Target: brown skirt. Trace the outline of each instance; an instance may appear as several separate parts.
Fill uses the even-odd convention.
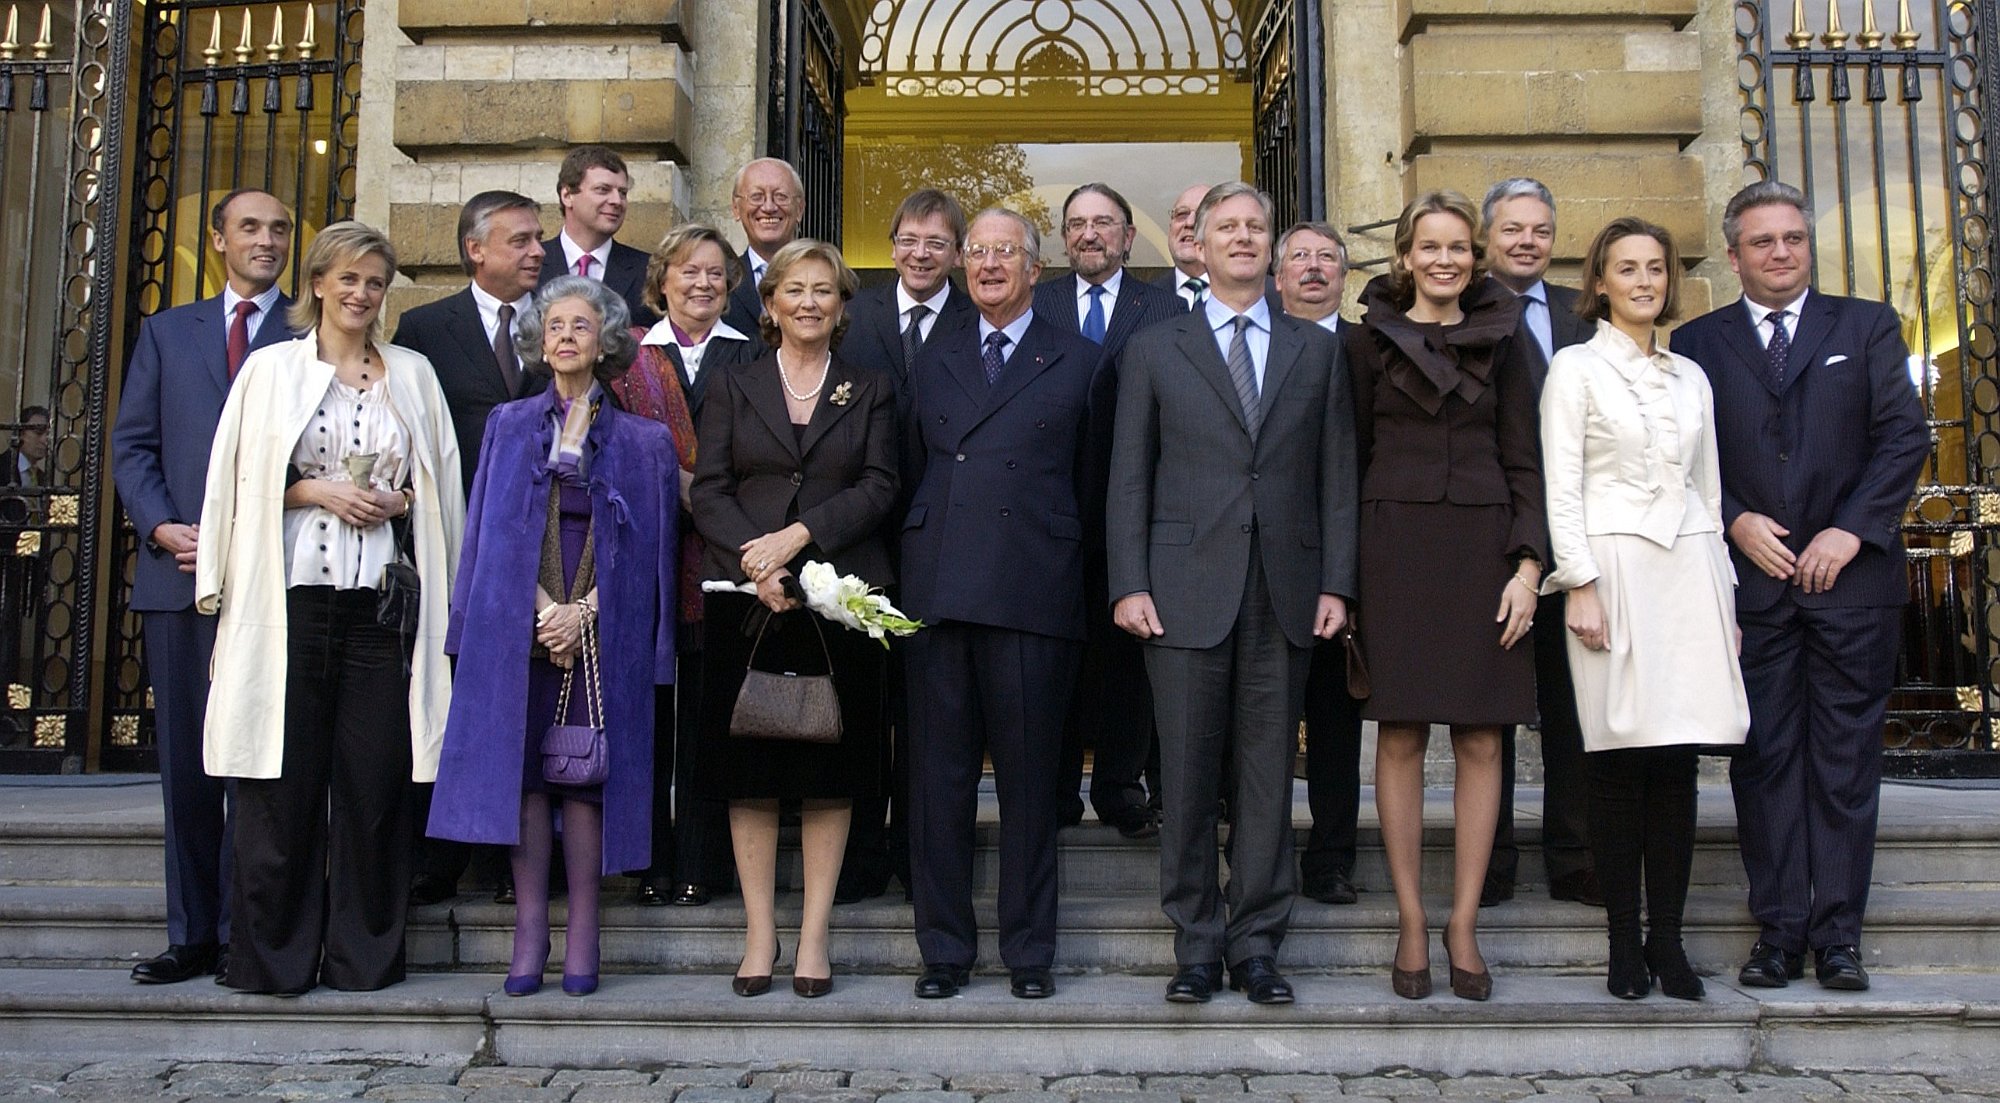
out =
[[[1501,725],[1533,722],[1536,713],[1532,638],[1525,638],[1509,650],[1500,648],[1501,625],[1494,619],[1513,568],[1507,557],[1512,518],[1510,507],[1379,501],[1362,503],[1359,542],[1359,636],[1372,681],[1372,691],[1362,708],[1364,718],[1387,722]]]

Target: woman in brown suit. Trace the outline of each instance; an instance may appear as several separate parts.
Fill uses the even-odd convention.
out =
[[[846,630],[800,608],[793,579],[808,561],[821,561],[878,587],[892,582],[884,526],[898,488],[894,385],[885,373],[842,363],[831,351],[846,325],[845,308],[858,283],[834,246],[804,238],[779,250],[758,285],[767,312],[760,325],[771,354],[715,377],[699,421],[699,451],[691,493],[693,517],[706,543],[703,579],[755,584],[756,594],[711,593],[705,611],[703,722],[697,769],[702,794],[726,800],[747,925],[745,953],[732,986],[740,996],[766,992],[779,951],[773,913],[780,800],[800,800],[805,892],[792,987],[801,996],[820,996],[831,990],[828,922],[854,798],[878,794],[884,775],[881,693],[885,651],[865,634]],[[816,672],[830,665],[840,700],[843,732],[837,745],[731,737],[729,722],[759,630],[758,669]]]
[[[1356,399],[1358,453],[1363,468],[1359,566],[1361,640],[1371,667],[1372,691],[1362,713],[1380,724],[1376,771],[1377,804],[1399,911],[1399,939],[1391,979],[1397,995],[1420,999],[1431,991],[1427,924],[1421,894],[1424,754],[1431,723],[1450,725],[1456,766],[1454,893],[1445,939],[1451,987],[1460,998],[1484,1000],[1492,984],[1475,940],[1478,904],[1500,803],[1500,725],[1532,721],[1536,711],[1532,649],[1520,646],[1536,607],[1545,536],[1531,376],[1517,349],[1518,303],[1507,290],[1481,276],[1476,207],[1464,196],[1448,191],[1421,195],[1398,219],[1392,270],[1363,290],[1363,324],[1348,331],[1347,353]]]

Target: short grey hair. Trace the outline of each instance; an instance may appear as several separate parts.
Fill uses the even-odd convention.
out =
[[[1259,204],[1267,228],[1275,226],[1275,206],[1271,197],[1265,192],[1248,183],[1240,181],[1228,181],[1214,186],[1204,195],[1197,208],[1194,229],[1197,239],[1205,236],[1206,223],[1213,209],[1228,200],[1245,195],[1254,197]]]
[[[458,224],[458,249],[462,267],[467,276],[474,274],[475,267],[466,244],[471,241],[486,242],[494,216],[508,210],[525,210],[539,218],[540,208],[536,201],[524,195],[505,190],[491,190],[475,194],[461,209]]]
[[[1731,249],[1737,248],[1741,232],[1740,221],[1744,212],[1757,207],[1779,204],[1789,205],[1797,208],[1809,227],[1814,221],[1814,214],[1810,203],[1800,189],[1780,181],[1768,180],[1746,186],[1733,195],[1726,205],[1722,221],[1722,230],[1726,245]]]
[[[1555,201],[1549,189],[1540,181],[1527,177],[1514,177],[1501,180],[1488,189],[1481,203],[1480,216],[1482,228],[1490,227],[1494,210],[1500,203],[1510,199],[1526,197],[1535,199],[1547,206],[1551,213],[1551,227],[1554,227]]]
[[[523,368],[549,372],[543,353],[544,321],[548,309],[559,301],[575,298],[587,302],[600,317],[599,348],[601,359],[593,368],[593,375],[603,382],[614,379],[626,372],[636,355],[638,343],[632,332],[630,310],[623,298],[594,278],[564,274],[540,288],[529,305],[516,320],[514,328],[515,347]]]
[[[1346,243],[1336,228],[1329,223],[1322,221],[1301,221],[1288,228],[1277,240],[1273,252],[1274,264],[1280,262],[1288,252],[1291,239],[1300,232],[1310,232],[1326,238],[1333,242],[1339,255],[1342,272],[1349,270],[1349,258]]]
[[[737,173],[732,184],[732,197],[741,192],[744,180],[750,170],[758,166],[767,164],[781,167],[787,175],[796,200],[803,204],[805,197],[805,184],[797,169],[790,162],[774,157],[760,157],[752,160],[744,164]]]
[[[960,241],[961,253],[969,238],[970,228],[988,216],[999,216],[1011,221],[1020,227],[1028,264],[1041,264],[1041,232],[1032,220],[1014,210],[999,206],[991,206],[978,211],[967,224],[967,238]]]

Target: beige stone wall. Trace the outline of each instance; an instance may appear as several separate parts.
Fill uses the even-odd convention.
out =
[[[742,164],[760,155],[764,147],[765,101],[769,84],[768,67],[762,60],[762,30],[766,25],[768,0],[699,0],[689,19],[698,48],[694,109],[694,147],[689,172],[690,214],[725,231],[740,251],[744,240],[729,211],[733,175]]]

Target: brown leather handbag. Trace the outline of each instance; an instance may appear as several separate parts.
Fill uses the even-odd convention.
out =
[[[747,670],[732,713],[729,735],[739,738],[784,740],[823,744],[837,744],[842,736],[840,703],[831,672],[831,659],[817,615],[807,612],[827,660],[827,674],[803,674],[793,671],[765,671],[755,667],[756,653],[772,618],[767,613],[746,662]]]

